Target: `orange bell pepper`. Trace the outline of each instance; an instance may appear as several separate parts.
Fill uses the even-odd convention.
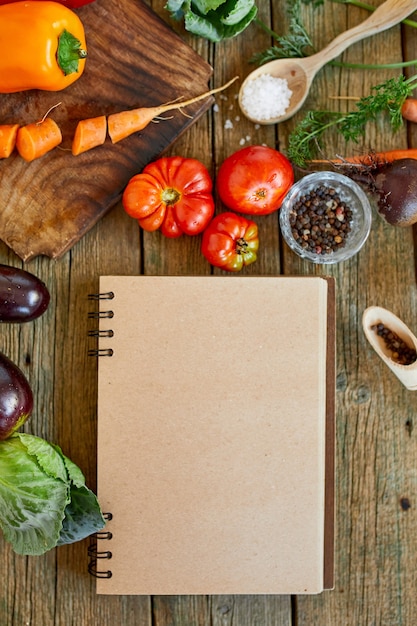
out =
[[[84,70],[87,52],[84,28],[80,18],[71,9],[53,1],[24,0],[0,6],[0,41],[2,45],[2,53],[0,57],[0,93],[11,93],[33,89],[52,91],[59,91],[69,86],[81,76]]]

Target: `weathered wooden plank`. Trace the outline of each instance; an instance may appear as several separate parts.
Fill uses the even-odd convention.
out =
[[[288,596],[272,595],[246,595],[238,596],[235,595],[231,596],[211,596],[210,601],[212,612],[212,626],[286,626],[291,624],[291,604]]]

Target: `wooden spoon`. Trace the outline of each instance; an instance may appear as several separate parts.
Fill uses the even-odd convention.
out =
[[[341,33],[321,51],[308,57],[300,58],[277,59],[269,62],[250,73],[241,86],[239,94],[239,104],[246,117],[255,123],[264,124],[272,124],[284,121],[293,116],[301,107],[306,99],[312,82],[316,74],[324,65],[338,56],[351,45],[365,38],[390,28],[400,22],[417,9],[417,0],[387,0],[378,7],[366,20],[355,27]],[[242,94],[248,82],[263,74],[267,74],[287,80],[289,88],[292,92],[289,106],[285,113],[281,116],[269,119],[258,119],[253,114],[249,115],[242,105]]]
[[[410,390],[417,390],[417,361],[407,365],[400,364],[393,359],[390,351],[385,344],[384,339],[377,334],[374,327],[381,323],[388,329],[394,333],[410,347],[417,351],[417,338],[404,322],[393,313],[385,308],[377,306],[370,306],[364,312],[362,318],[362,324],[364,333],[370,344],[381,359],[397,377],[406,388]]]

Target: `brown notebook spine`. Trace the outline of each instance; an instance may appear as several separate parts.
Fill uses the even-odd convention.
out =
[[[102,541],[108,541],[112,539],[112,533],[109,531],[101,531],[92,535],[92,540],[88,549],[88,555],[89,559],[88,568],[88,572],[93,576],[97,578],[111,578],[113,572],[109,569],[102,569],[99,565],[99,560],[110,560],[112,557],[112,552],[109,550],[102,550],[98,543]],[[103,516],[107,521],[112,519],[112,513],[104,513]]]

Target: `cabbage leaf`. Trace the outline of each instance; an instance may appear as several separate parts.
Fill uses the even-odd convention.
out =
[[[0,442],[0,527],[6,540],[11,543],[15,552],[24,555],[40,555],[59,545],[80,540],[103,528],[105,522],[95,494],[86,486],[84,477],[80,469],[62,453],[60,448],[38,437],[23,433],[16,433],[7,439]]]
[[[165,7],[174,19],[179,20],[184,19],[184,26],[187,31],[213,42],[217,42],[237,36],[254,20],[257,14],[257,8],[254,0],[168,0]]]

